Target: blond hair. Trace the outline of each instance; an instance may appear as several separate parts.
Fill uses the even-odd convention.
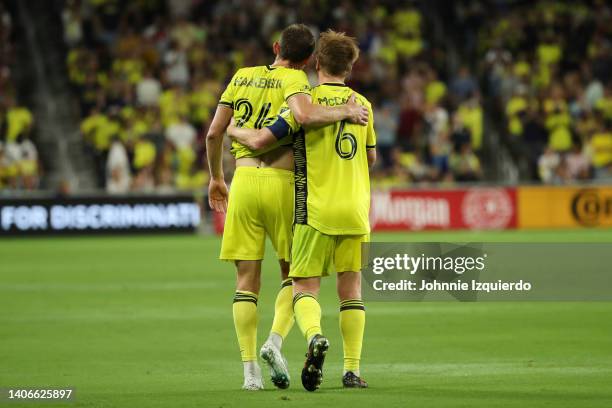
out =
[[[317,46],[316,54],[319,65],[327,74],[334,76],[345,76],[349,74],[355,61],[359,58],[359,50],[356,39],[348,36],[341,32],[336,32],[330,29],[320,34],[320,37]]]

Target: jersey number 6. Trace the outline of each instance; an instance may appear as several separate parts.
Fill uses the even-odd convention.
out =
[[[353,159],[356,153],[357,149],[357,141],[354,135],[350,133],[343,133],[345,125],[345,121],[342,121],[338,132],[336,137],[335,144],[335,148],[337,153],[342,159],[349,160]],[[347,141],[350,146],[345,146]],[[344,147],[348,147],[348,150],[344,150]]]

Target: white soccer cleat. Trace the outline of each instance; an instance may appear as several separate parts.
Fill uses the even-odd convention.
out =
[[[285,389],[289,387],[290,383],[290,379],[287,362],[280,350],[275,344],[270,341],[266,341],[260,351],[260,356],[270,368],[270,377],[275,386],[281,389]]]
[[[253,391],[262,390],[264,389],[263,382],[262,378],[257,378],[253,376],[248,376],[250,377],[245,378],[244,383],[242,389],[244,390]]]
[[[248,367],[245,367],[244,372],[244,383],[242,389],[250,391],[255,391],[264,389],[263,381],[260,367],[256,363]]]

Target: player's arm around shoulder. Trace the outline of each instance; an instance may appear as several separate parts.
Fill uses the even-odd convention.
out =
[[[312,103],[312,99],[310,95],[303,93],[299,93],[288,98],[287,102],[292,113],[299,124],[305,127],[311,127],[328,125],[345,119],[352,123],[363,125],[367,124],[368,111],[363,105],[357,103],[353,97],[344,105],[333,107],[328,107]]]

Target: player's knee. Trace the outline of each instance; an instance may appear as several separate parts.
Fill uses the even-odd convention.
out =
[[[280,269],[281,273],[281,280],[283,280],[287,279],[289,274],[290,268],[290,264],[287,262],[283,260],[279,260]]]
[[[260,289],[261,267],[260,261],[236,261],[237,273],[237,284],[236,286],[237,290],[252,292],[258,294]]]
[[[246,291],[254,293],[259,295],[260,288],[260,284],[259,280],[252,277],[247,277],[243,276],[238,278],[237,281],[236,289],[242,291]]]
[[[354,272],[343,272],[338,274],[337,283],[337,290],[338,296],[340,300],[357,299],[361,299],[361,274]]]
[[[300,293],[308,293],[316,297],[317,297],[319,293],[320,283],[320,278],[293,278],[293,287],[294,295]]]

